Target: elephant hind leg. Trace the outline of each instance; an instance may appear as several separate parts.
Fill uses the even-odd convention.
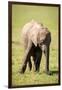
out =
[[[41,59],[42,57],[42,52],[40,53],[39,51],[38,54],[36,56],[35,64],[36,70],[34,70],[39,72]]]
[[[26,69],[27,65],[28,62],[28,65],[31,72],[32,67],[32,64],[30,58],[30,56],[27,62],[26,63],[25,61],[21,70],[21,73],[24,73]]]
[[[30,58],[29,57],[28,64],[30,70],[31,72],[32,67],[32,63]]]
[[[35,55],[33,57],[35,69],[35,71],[38,71],[39,72],[41,59],[42,57],[42,51],[38,50],[36,50]]]

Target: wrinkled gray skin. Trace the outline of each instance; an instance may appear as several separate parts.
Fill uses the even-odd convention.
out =
[[[49,50],[51,39],[51,35],[49,31],[48,32],[48,28],[46,28],[41,24],[33,20],[29,22],[30,23],[25,24],[22,30],[23,42],[24,40],[25,54],[23,60],[23,65],[22,66],[21,73],[24,73],[26,69],[27,65],[28,62],[30,69],[31,71],[32,66],[31,59],[30,59],[32,55],[34,61],[35,69],[35,70],[39,71],[40,63],[42,55],[42,51],[44,53],[46,60],[46,68],[45,66],[46,70],[46,73],[49,74],[50,74],[49,71]]]

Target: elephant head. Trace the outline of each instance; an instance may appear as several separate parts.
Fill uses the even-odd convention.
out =
[[[41,48],[42,44],[46,44],[47,45],[48,44],[49,45],[51,41],[51,36],[49,30],[48,32],[48,28],[46,28],[42,25],[36,22],[33,22],[33,24],[29,31],[29,35],[28,35],[31,40],[35,46],[36,48],[38,44]]]

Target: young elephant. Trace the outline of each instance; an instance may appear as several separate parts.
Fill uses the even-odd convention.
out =
[[[32,66],[31,62],[30,57],[33,56],[34,62],[36,69],[37,70],[39,70],[40,62],[42,54],[42,50],[44,52],[46,59],[46,71],[49,75],[49,48],[51,40],[51,35],[47,28],[46,28],[41,24],[36,22],[36,21],[33,20],[31,21],[25,25],[24,26],[22,32],[23,30],[22,34],[24,37],[23,36],[24,41],[23,39],[24,43],[24,46],[26,51],[25,52],[24,59],[23,57],[23,62],[24,62],[22,67],[21,72],[24,73],[26,69],[27,63],[29,63],[29,64],[30,70]]]

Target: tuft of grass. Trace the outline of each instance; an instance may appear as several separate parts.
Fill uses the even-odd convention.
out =
[[[58,69],[58,48],[59,50],[58,45],[58,7],[44,6],[37,6],[21,5],[12,5],[12,86],[21,85],[31,85],[35,84],[33,85],[40,84],[53,84],[58,83],[58,74],[59,76]],[[45,59],[44,54],[41,61],[40,70],[40,72],[39,73],[35,73],[34,70],[34,65],[33,65],[31,73],[29,70],[28,65],[26,71],[24,74],[20,74],[19,71],[21,69],[23,61],[22,60],[22,59],[24,55],[24,50],[23,45],[19,42],[22,41],[21,36],[21,31],[24,24],[31,20],[32,19],[33,19],[39,22],[44,24],[46,28],[46,25],[49,29],[50,30],[52,39],[50,49],[50,71],[54,72],[52,73],[54,74],[50,76],[46,74],[45,73]]]

